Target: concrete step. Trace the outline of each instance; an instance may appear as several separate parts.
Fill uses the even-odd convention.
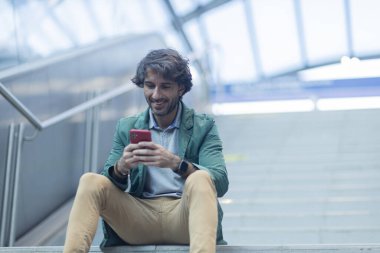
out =
[[[292,212],[320,212],[349,211],[360,210],[378,213],[380,212],[380,202],[378,198],[374,197],[339,197],[331,198],[333,197],[323,198],[299,198],[293,197],[295,198],[267,198],[245,199],[222,199],[221,204],[225,214],[232,212],[275,212],[280,210],[285,213]]]
[[[217,246],[217,252],[232,253],[249,253],[253,252],[268,253],[307,253],[311,252],[330,253],[362,253],[366,252],[371,253],[380,253],[380,244],[363,244],[341,245],[326,245],[321,244],[317,245],[265,245],[243,246]],[[111,253],[169,253],[176,253],[189,252],[189,246],[163,246],[149,245],[147,246],[128,246],[107,248],[106,250],[102,251],[97,247],[91,247],[90,253],[100,252]],[[62,252],[63,248],[62,246],[51,246],[47,247],[8,247],[0,248],[0,253],[55,253]]]
[[[302,227],[294,227],[293,229],[277,227],[279,228],[267,228],[269,229],[261,228],[254,229],[228,228],[224,229],[224,236],[230,245],[251,245],[264,244],[268,245],[285,244],[338,244],[336,243],[346,244],[361,243],[359,244],[375,243],[379,243],[380,233],[380,229],[372,228],[363,228],[359,229],[355,228],[326,228],[314,229]]]
[[[302,197],[312,197],[310,198],[319,197],[330,197],[334,198],[348,196],[352,197],[356,197],[373,196],[380,195],[380,186],[372,184],[372,185],[351,185],[346,184],[346,187],[339,187],[339,185],[308,185],[310,186],[303,185],[299,186],[295,185],[281,186],[277,186],[269,187],[271,186],[261,187],[258,189],[246,187],[236,187],[232,189],[227,193],[223,199],[231,199],[235,200],[253,198],[251,199],[260,198],[272,198],[276,197],[281,196],[285,198],[290,198],[295,196]]]
[[[248,228],[250,227],[255,228],[266,227],[264,228],[283,227],[293,228],[295,224],[309,228],[317,228],[340,227],[344,228],[349,227],[359,228],[366,227],[376,227],[380,230],[380,224],[379,213],[371,213],[367,211],[360,211],[356,212],[350,211],[346,211],[342,212],[307,213],[280,213],[256,213],[253,212],[249,213],[229,213],[225,214],[224,219],[223,226],[227,228],[234,227]]]
[[[288,191],[294,191],[299,192],[300,190],[313,191],[317,191],[317,192],[325,190],[333,191],[356,190],[360,191],[369,189],[374,190],[380,190],[380,185],[376,182],[369,183],[369,182],[334,182],[326,182],[322,183],[318,182],[306,182],[290,183],[274,184],[270,185],[265,182],[261,181],[260,185],[250,185],[247,183],[243,185],[236,183],[232,181],[230,184],[234,184],[234,187],[230,189],[227,193],[228,194],[232,192],[239,192],[239,194],[243,191],[254,191],[259,188],[261,192],[275,191],[279,192]]]
[[[378,169],[369,171],[368,169],[364,174],[362,170],[356,171],[350,171],[346,170],[342,171],[308,171],[304,170],[303,172],[299,171],[297,172],[286,170],[275,170],[266,171],[261,173],[254,172],[249,174],[244,174],[232,175],[228,178],[232,182],[237,182],[241,183],[246,182],[253,182],[251,181],[266,179],[272,182],[297,181],[311,181],[315,180],[316,182],[321,181],[323,182],[331,180],[342,181],[355,179],[356,180],[371,180],[380,179],[380,172]]]

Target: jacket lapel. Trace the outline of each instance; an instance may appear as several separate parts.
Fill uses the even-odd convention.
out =
[[[193,120],[194,113],[192,109],[190,109],[184,105],[184,104],[181,100],[183,110],[182,112],[181,123],[179,131],[179,147],[178,154],[181,158],[185,158],[185,153],[189,144],[190,140],[192,136]]]
[[[134,128],[137,129],[149,129],[149,106],[146,110],[139,115],[134,125]]]

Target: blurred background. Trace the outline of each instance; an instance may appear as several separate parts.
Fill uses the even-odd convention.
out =
[[[176,49],[189,59],[194,81],[194,88],[183,100],[198,111],[213,114],[218,124],[230,177],[230,191],[220,200],[225,212],[223,227],[226,240],[232,245],[277,244],[365,244],[380,242],[380,139],[380,29],[380,1],[372,0],[78,0],[0,0],[0,144],[0,246],[63,245],[68,216],[79,178],[85,171],[99,172],[111,147],[115,124],[119,118],[137,113],[147,107],[142,93],[130,80],[139,61],[152,49],[167,47]],[[99,227],[93,244],[98,246],[103,236]]]

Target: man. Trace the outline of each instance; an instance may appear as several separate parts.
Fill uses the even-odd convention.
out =
[[[173,49],[161,49],[150,52],[139,64],[133,82],[144,90],[144,95],[149,106],[147,110],[135,116],[123,118],[118,122],[114,136],[112,149],[105,165],[102,175],[91,173],[84,174],[81,178],[69,221],[64,252],[87,252],[92,242],[97,226],[99,216],[103,217],[105,237],[100,247],[128,244],[132,245],[153,244],[190,244],[190,252],[215,252],[216,244],[225,244],[221,229],[222,211],[216,198],[225,195],[228,188],[228,178],[222,151],[222,143],[218,135],[215,123],[210,116],[197,114],[182,103],[182,96],[192,88],[192,79],[187,60]],[[130,129],[149,129],[152,135],[152,141],[131,144],[129,133]],[[128,174],[130,178],[130,191],[125,192],[128,186]]]

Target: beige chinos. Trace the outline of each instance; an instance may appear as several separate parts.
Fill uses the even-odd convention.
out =
[[[181,199],[162,197],[154,199],[144,199],[136,198],[118,188],[105,176],[92,173],[86,173],[81,177],[78,189],[70,215],[67,231],[64,252],[88,252],[96,231],[100,215],[124,241],[132,245],[155,244],[190,244],[190,252],[215,252],[216,244],[217,214],[217,200],[215,187],[207,171],[198,170],[190,175],[185,182],[183,194]]]

